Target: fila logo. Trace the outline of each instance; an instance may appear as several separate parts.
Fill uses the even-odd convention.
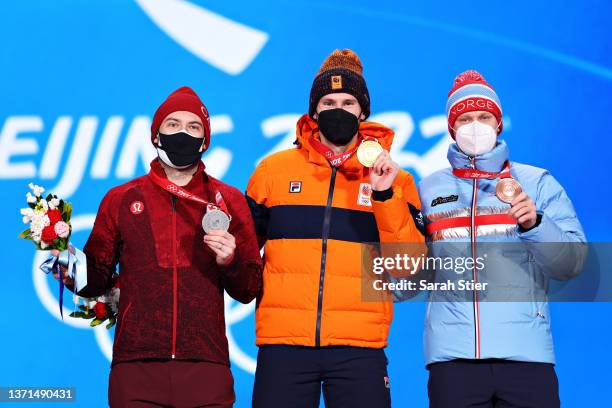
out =
[[[300,181],[291,181],[290,184],[289,192],[292,193],[300,193],[302,189],[302,182]]]
[[[144,210],[144,204],[140,201],[133,201],[130,206],[130,210],[132,214],[137,215],[141,214]]]
[[[371,206],[371,202],[372,190],[371,185],[368,183],[361,183],[359,189],[359,191],[357,203],[358,205],[367,206]]]

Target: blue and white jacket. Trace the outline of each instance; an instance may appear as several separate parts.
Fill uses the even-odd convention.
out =
[[[425,360],[426,364],[457,359],[478,359],[493,358],[532,362],[555,363],[548,304],[545,297],[528,298],[535,288],[546,288],[550,279],[570,279],[580,272],[586,254],[584,250],[585,236],[572,204],[564,189],[546,170],[510,161],[510,174],[536,204],[539,224],[525,232],[515,223],[499,222],[500,216],[491,218],[485,215],[506,213],[510,206],[497,198],[495,192],[498,179],[467,179],[456,177],[451,168],[474,168],[490,172],[500,172],[509,155],[507,144],[500,140],[492,151],[472,159],[459,150],[456,144],[450,145],[448,159],[452,167],[438,171],[422,180],[419,186],[423,214],[430,225],[437,221],[459,217],[472,222],[465,226],[428,230],[428,238],[434,245],[429,256],[444,256],[438,250],[445,252],[444,243],[464,243],[476,250],[483,243],[514,243],[513,247],[525,245],[525,251],[506,251],[504,245],[499,245],[498,261],[502,259],[504,278],[514,290],[524,291],[524,301],[483,301],[474,296],[468,301],[447,301],[431,290],[425,320],[424,340]],[[545,245],[529,245],[542,242],[569,243],[554,246],[554,251],[547,250]],[[436,282],[445,279],[444,274],[435,274]],[[472,279],[474,270],[470,270],[466,277]]]

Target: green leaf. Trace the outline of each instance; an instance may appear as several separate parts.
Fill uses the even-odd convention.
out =
[[[18,239],[26,239],[28,238],[25,238],[29,236],[31,232],[29,228],[23,231],[18,235]]]
[[[109,322],[106,326],[107,329],[109,329],[113,327],[116,323],[116,320],[114,318],[110,318],[109,321]]]
[[[69,222],[70,218],[71,220],[72,208],[72,204],[68,202],[66,202],[64,207],[64,211],[65,211],[63,215],[66,217],[65,222]]]
[[[93,327],[97,326],[104,322],[107,319],[99,319],[95,318],[91,323],[90,326]]]
[[[84,318],[86,313],[82,312],[74,311],[76,312],[73,312],[68,316],[78,318]]]

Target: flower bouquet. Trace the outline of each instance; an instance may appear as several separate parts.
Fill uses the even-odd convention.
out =
[[[54,195],[49,194],[45,197],[41,196],[45,189],[30,182],[29,186],[32,191],[26,194],[28,207],[21,209],[24,224],[29,224],[29,228],[20,233],[19,238],[33,241],[38,250],[55,250],[63,251],[67,249],[71,231],[70,220],[72,212],[72,205]]]
[[[62,266],[66,268],[69,277],[76,281],[75,294],[79,288],[78,284],[86,281],[86,267],[80,272],[85,274],[80,276],[81,282],[76,277],[76,271],[82,263],[86,264],[86,259],[84,254],[69,244],[72,229],[70,223],[72,212],[72,204],[52,194],[43,197],[44,188],[30,182],[29,186],[32,191],[26,194],[28,207],[21,209],[24,224],[29,224],[29,228],[20,233],[19,238],[33,241],[38,250],[58,250],[59,254],[55,253],[41,265],[41,269],[46,273],[52,272],[59,280],[59,302],[60,314],[63,319],[63,297],[64,281],[62,276]],[[76,318],[92,319],[91,326],[96,326],[108,320],[106,327],[110,329],[116,323],[118,310],[119,294],[118,275],[113,275],[113,287],[104,296],[93,298],[82,298],[85,304],[79,304],[80,296],[74,295],[75,311],[69,315]]]

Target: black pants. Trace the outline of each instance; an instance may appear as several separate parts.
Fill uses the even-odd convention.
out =
[[[318,348],[310,347],[270,345],[259,347],[253,397],[253,408],[315,408],[319,406],[321,387],[326,408],[390,408],[390,388],[387,370],[387,359],[383,349],[374,349],[351,347],[324,347]]]
[[[428,392],[431,408],[488,408],[492,407],[499,408],[519,407],[524,408],[556,408],[560,406],[557,377],[553,365],[544,363],[517,362],[505,360],[487,359],[483,360],[455,360],[428,365],[429,373]]]

